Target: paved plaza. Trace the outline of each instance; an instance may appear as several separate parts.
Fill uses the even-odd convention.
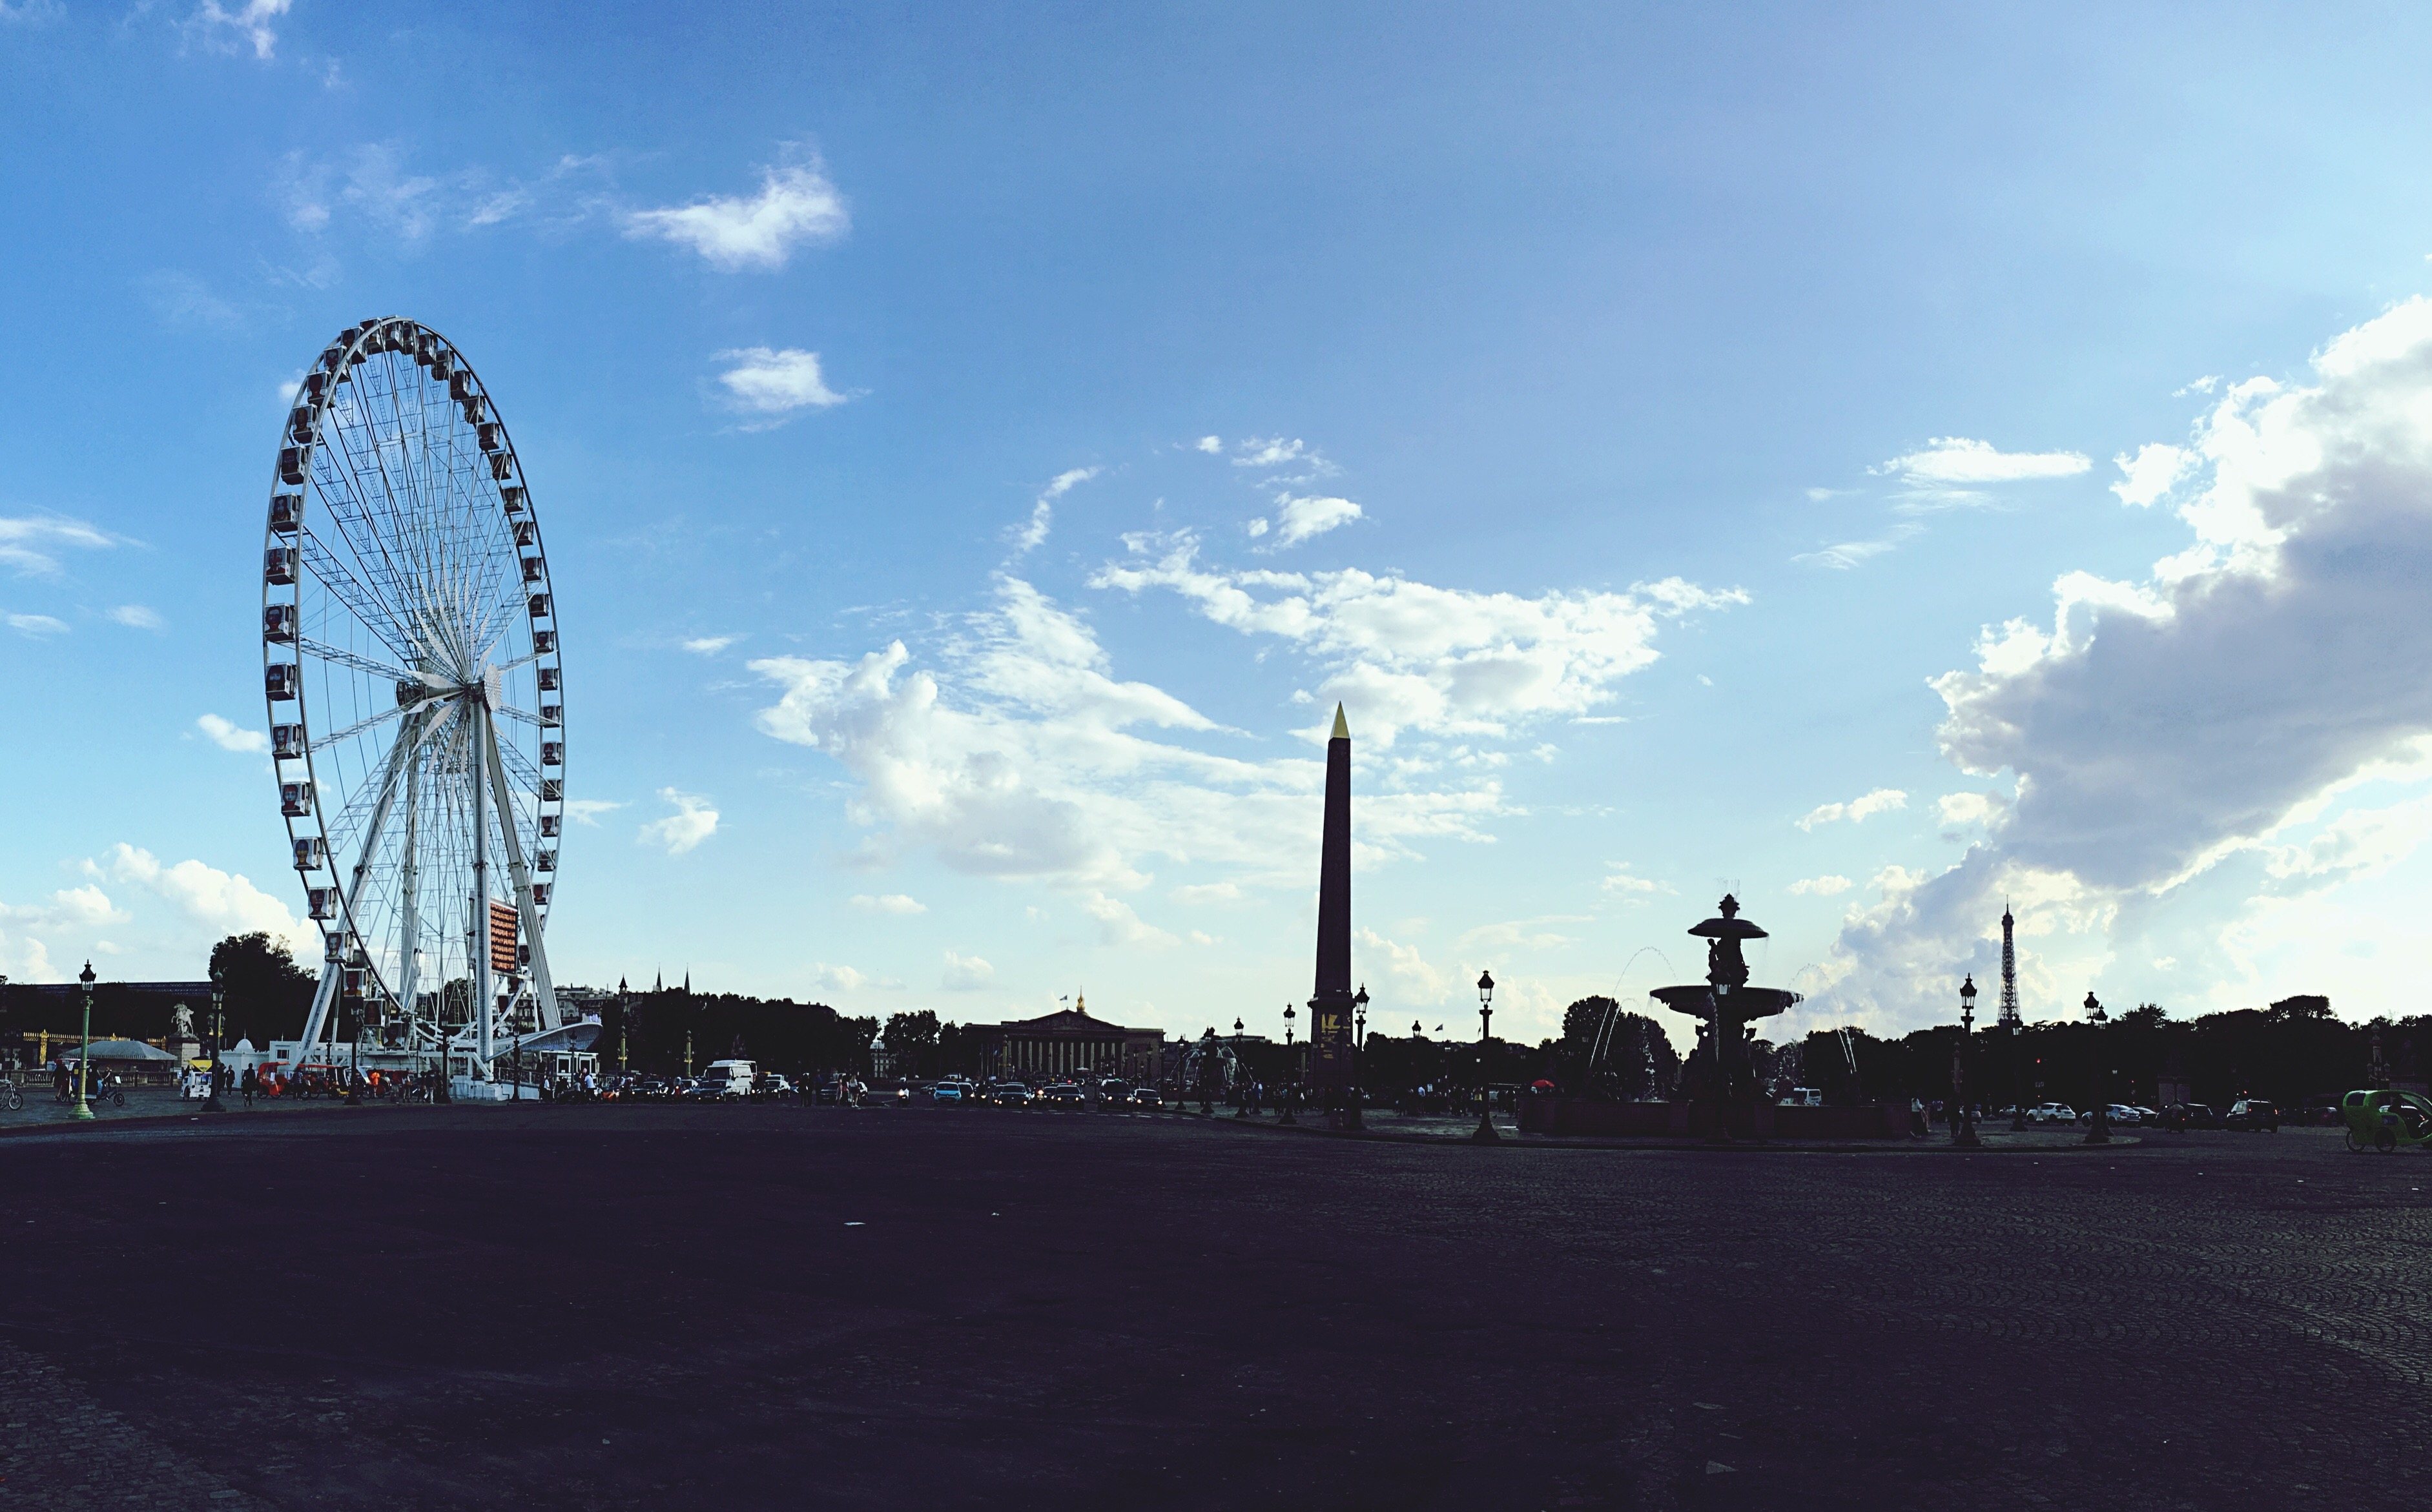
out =
[[[0,1506],[160,1506],[1952,1507],[2272,1507],[2384,1500],[2432,1480],[2432,1160],[2344,1153],[2335,1131],[2161,1135],[2118,1150],[1694,1152],[1329,1139],[1176,1117],[1109,1117],[938,1110],[591,1107],[293,1111],[16,1132],[1,1139]]]

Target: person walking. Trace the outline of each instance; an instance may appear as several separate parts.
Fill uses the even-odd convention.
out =
[[[257,1067],[247,1067],[242,1075],[240,1085],[245,1106],[249,1109],[253,1106],[255,1096],[259,1086],[259,1076]]]

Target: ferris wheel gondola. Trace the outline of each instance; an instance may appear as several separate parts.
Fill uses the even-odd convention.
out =
[[[324,966],[301,1042],[307,1061],[344,1012],[395,1048],[457,1051],[475,1077],[485,1077],[500,1038],[528,1013],[541,1032],[562,1027],[544,942],[564,819],[565,720],[560,651],[549,566],[525,476],[489,393],[451,343],[412,320],[385,316],[346,328],[305,375],[281,437],[265,533],[262,632],[274,765],[295,867],[324,941]]]

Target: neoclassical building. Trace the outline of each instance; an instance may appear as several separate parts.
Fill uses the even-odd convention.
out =
[[[1127,1028],[1099,1019],[1087,1012],[1085,997],[1078,997],[1073,1007],[1034,1018],[977,1027],[992,1036],[988,1062],[989,1073],[1003,1079],[1042,1083],[1080,1075],[1118,1076],[1129,1081],[1154,1081],[1158,1074],[1164,1037],[1162,1029]]]

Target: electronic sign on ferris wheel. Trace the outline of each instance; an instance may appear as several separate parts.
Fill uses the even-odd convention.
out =
[[[307,373],[281,437],[265,535],[262,615],[265,692],[282,814],[311,916],[324,934],[324,966],[301,1043],[305,1061],[346,1011],[390,1048],[431,1053],[442,1045],[480,1081],[527,1018],[546,1035],[564,1027],[544,945],[564,813],[565,720],[557,623],[538,519],[518,461],[489,394],[459,352],[439,334],[404,318],[381,317],[344,329]]]

